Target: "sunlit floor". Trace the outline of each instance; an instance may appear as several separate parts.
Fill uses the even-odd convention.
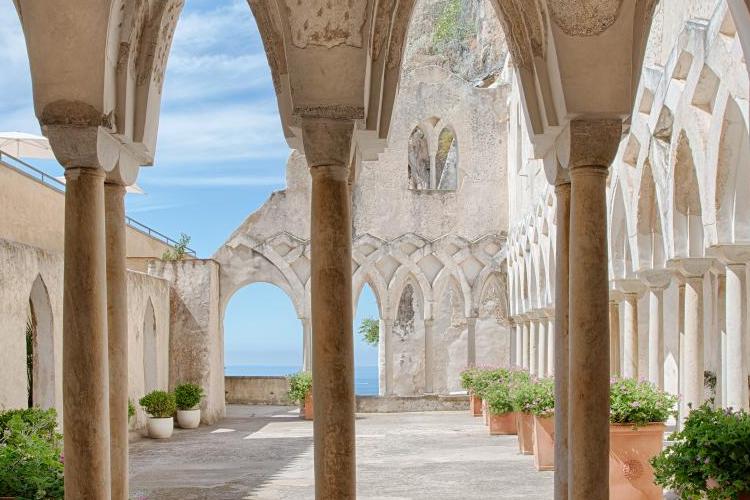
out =
[[[552,499],[553,472],[536,472],[531,456],[518,455],[516,438],[512,436],[489,436],[481,418],[473,418],[466,412],[431,412],[427,413],[361,414],[357,416],[358,499]],[[229,406],[226,418],[217,425],[192,431],[176,430],[173,438],[163,441],[138,438],[130,443],[131,497],[141,500],[238,499],[314,499],[313,475],[312,422],[299,420],[293,408],[265,406]]]

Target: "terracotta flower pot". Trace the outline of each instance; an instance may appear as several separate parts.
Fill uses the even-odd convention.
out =
[[[654,474],[650,463],[650,459],[662,452],[665,427],[663,423],[655,423],[636,428],[631,424],[610,424],[609,480],[610,500],[661,500],[663,496],[662,488],[654,484]]]
[[[554,470],[554,417],[543,417],[533,416],[533,435],[534,457],[535,465],[538,471],[547,471]]]
[[[516,413],[505,413],[500,415],[492,414],[489,418],[489,431],[490,435],[516,435]]]
[[[305,395],[304,405],[301,412],[302,419],[303,418],[306,420],[313,420],[314,411],[313,402],[313,397],[311,392]]]
[[[517,429],[519,452],[525,455],[530,455],[534,453],[533,442],[533,416],[527,413],[517,412]]]
[[[482,417],[482,402],[481,398],[472,393],[471,392],[469,396],[470,400],[470,413],[475,417]]]

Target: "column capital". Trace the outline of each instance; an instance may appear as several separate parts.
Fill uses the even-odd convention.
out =
[[[638,295],[642,293],[645,288],[643,283],[638,279],[630,278],[625,279],[618,279],[612,280],[612,284],[615,290],[620,292],[625,295]]]
[[[539,314],[541,318],[549,320],[550,319],[554,318],[555,312],[555,308],[553,307],[544,307],[539,309]]]
[[[667,267],[685,279],[694,278],[702,278],[705,273],[708,272],[714,263],[714,259],[710,258],[692,257],[686,258],[678,258],[668,260]]]
[[[655,290],[663,290],[667,288],[671,282],[673,275],[672,271],[665,269],[645,269],[637,272],[638,278],[649,288]]]
[[[302,117],[302,133],[304,144],[304,151],[308,165],[314,174],[319,167],[335,167],[346,172],[347,178],[351,149],[351,141],[355,122],[351,120],[341,120],[321,118]]]
[[[622,135],[622,119],[579,118],[571,121],[567,130],[568,138],[562,137],[558,144],[558,157],[563,167],[569,169],[571,176],[579,167],[598,167],[606,171],[616,155]]]
[[[724,265],[730,265],[745,264],[750,262],[750,244],[723,244],[719,245],[714,245],[708,248],[708,254],[717,259]]]

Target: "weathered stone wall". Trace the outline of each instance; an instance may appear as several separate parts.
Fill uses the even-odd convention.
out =
[[[229,404],[257,404],[288,405],[293,403],[288,400],[288,392],[290,387],[288,378],[279,376],[226,376],[225,383],[226,402]]]
[[[25,332],[30,313],[29,300],[33,299],[37,326],[37,344],[34,349],[38,357],[38,364],[50,369],[49,375],[43,378],[51,387],[40,388],[44,394],[41,406],[54,406],[62,414],[62,338],[63,260],[61,254],[19,243],[0,239],[0,364],[3,368],[0,372],[0,408],[27,407],[26,353]],[[169,294],[167,281],[130,270],[127,275],[128,299],[129,383],[127,388],[113,388],[117,390],[126,390],[134,404],[146,391],[144,384],[146,373],[144,355],[153,357],[157,362],[151,368],[155,373],[155,388],[166,389],[168,385],[169,341]],[[147,345],[156,352],[145,351],[144,322],[148,312],[153,319],[153,328],[148,330],[154,339]],[[130,425],[137,427],[146,422],[144,412],[138,408],[137,416]],[[46,313],[45,303],[49,305],[49,318],[42,318]]]

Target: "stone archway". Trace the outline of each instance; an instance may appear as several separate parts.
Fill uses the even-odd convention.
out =
[[[155,314],[151,299],[149,298],[144,314],[142,326],[143,338],[143,362],[144,392],[148,393],[158,388],[158,357]]]
[[[47,288],[41,276],[37,276],[32,286],[29,299],[29,323],[27,333],[27,360],[30,370],[31,378],[29,386],[30,395],[29,400],[30,406],[45,408],[55,408],[55,358],[53,316],[52,309]]]

